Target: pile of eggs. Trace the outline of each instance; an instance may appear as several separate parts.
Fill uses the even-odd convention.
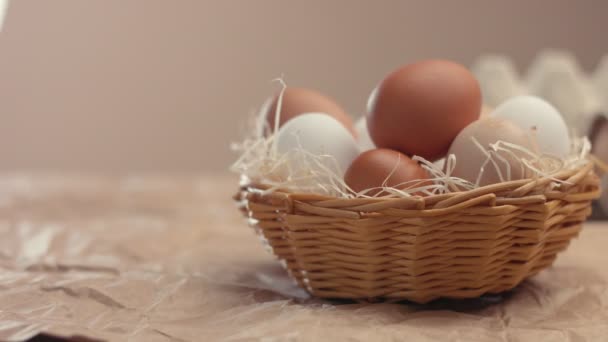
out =
[[[421,158],[441,166],[448,155],[455,155],[455,164],[450,175],[480,186],[530,177],[530,169],[522,166],[522,160],[534,155],[549,155],[563,160],[570,154],[571,144],[568,129],[561,115],[551,104],[535,96],[518,96],[509,99],[493,109],[483,106],[479,83],[467,68],[454,62],[443,60],[425,60],[403,66],[387,75],[374,90],[369,98],[365,117],[355,123],[342,107],[326,96],[310,89],[286,87],[283,91],[278,112],[279,95],[269,99],[263,107],[264,128],[258,133],[264,136],[274,136],[277,152],[288,155],[298,148],[314,155],[330,156],[337,164],[340,175],[353,193],[380,196],[386,188],[405,190],[432,182],[429,172],[418,162]],[[501,144],[515,148],[500,148]]]

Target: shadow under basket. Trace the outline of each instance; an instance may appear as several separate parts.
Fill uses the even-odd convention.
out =
[[[424,303],[439,298],[474,298],[486,293],[499,293],[513,288],[526,279],[552,264],[557,254],[567,248],[571,239],[577,236],[585,220],[591,213],[591,201],[600,196],[599,179],[593,171],[593,162],[578,168],[557,173],[551,178],[566,181],[557,186],[554,180],[545,178],[511,181],[482,187],[467,191],[423,197],[395,198],[355,198],[349,199],[281,191],[264,193],[265,185],[245,183],[235,197],[251,224],[301,287],[314,296],[322,298],[372,299],[381,298],[401,299]]]

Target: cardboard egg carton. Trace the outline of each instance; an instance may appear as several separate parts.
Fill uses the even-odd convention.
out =
[[[562,114],[566,122],[575,134],[581,136],[588,135],[596,119],[601,116],[606,116],[608,112],[608,54],[604,57],[593,72],[589,73],[584,71],[578,63],[574,55],[566,51],[554,50],[546,50],[541,52],[524,72],[519,72],[510,58],[503,55],[488,54],[480,56],[473,64],[471,69],[478,79],[481,85],[484,103],[491,107],[495,107],[510,97],[526,94],[539,96],[554,105]]]

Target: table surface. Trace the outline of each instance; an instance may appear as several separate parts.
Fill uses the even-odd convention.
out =
[[[293,284],[240,216],[230,198],[236,186],[235,178],[210,177],[198,179],[144,178],[109,179],[88,177],[4,176],[0,184],[0,340],[22,340],[41,331],[64,335],[78,334],[108,340],[159,341],[285,341],[349,340],[354,341],[430,340],[473,341],[604,341],[608,335],[608,224],[588,223],[580,236],[552,267],[525,283],[508,295],[492,296],[476,301],[420,306],[402,303],[372,304],[324,301],[310,298]]]

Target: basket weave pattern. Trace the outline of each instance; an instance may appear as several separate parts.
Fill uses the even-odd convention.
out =
[[[599,196],[599,180],[593,171],[592,162],[578,169],[559,172],[553,177],[565,181],[556,189],[550,186],[554,181],[546,178],[505,182],[468,191],[423,197],[397,198],[361,198],[349,199],[275,191],[269,194],[261,193],[265,186],[250,184],[242,187],[236,198],[253,225],[299,285],[316,297],[361,299],[378,298],[397,298],[423,303],[440,297],[467,298],[509,290],[554,262],[558,253],[566,249],[571,239],[579,233],[585,220],[591,214],[591,201]]]

